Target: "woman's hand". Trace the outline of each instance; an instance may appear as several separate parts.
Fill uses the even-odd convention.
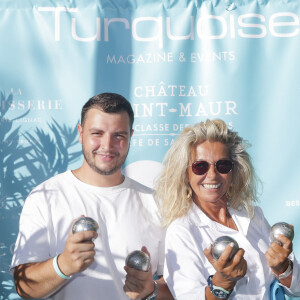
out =
[[[235,285],[238,280],[245,276],[247,269],[247,263],[243,256],[245,251],[241,248],[238,250],[231,260],[229,260],[230,255],[233,248],[230,244],[228,244],[219,259],[215,260],[212,255],[212,245],[207,249],[203,250],[205,255],[211,264],[212,264],[216,271],[215,275],[213,277],[213,284],[217,286],[221,287],[227,290],[231,290]]]
[[[288,238],[282,235],[278,235],[277,239],[280,243],[274,241],[270,246],[265,254],[266,259],[268,264],[272,270],[275,274],[279,274],[283,273],[287,269],[289,262],[288,257],[291,252],[292,252],[293,246],[292,241]],[[279,244],[281,243],[282,245]]]

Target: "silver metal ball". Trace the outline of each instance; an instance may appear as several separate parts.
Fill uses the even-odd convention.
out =
[[[234,246],[230,255],[229,259],[231,259],[238,250],[239,248],[239,246],[235,239],[232,238],[228,236],[221,236],[214,241],[212,250],[212,254],[214,258],[214,259],[218,260],[221,255],[229,243],[233,243],[234,245]]]
[[[73,226],[72,230],[73,234],[78,232],[85,231],[97,231],[99,227],[98,223],[93,219],[89,217],[80,217],[73,225]]]
[[[143,271],[147,272],[149,270],[150,266],[150,258],[145,252],[138,250],[137,250],[128,254],[127,258],[126,256],[125,264],[128,266],[137,270]]]
[[[283,222],[278,222],[271,227],[270,234],[270,239],[271,243],[275,241],[280,244],[282,245],[282,243],[281,242],[277,240],[278,234],[280,234],[288,238],[292,241],[294,237],[294,231],[293,226],[290,225],[290,224]]]

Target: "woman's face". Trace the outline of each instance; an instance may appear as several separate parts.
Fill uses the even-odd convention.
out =
[[[214,142],[206,141],[196,145],[191,154],[191,159],[189,165],[190,165],[196,160],[201,160],[206,161],[210,163],[208,171],[202,175],[197,175],[193,173],[191,165],[188,168],[188,177],[190,185],[193,191],[193,200],[196,204],[200,206],[210,203],[214,203],[218,204],[218,201],[226,201],[226,192],[229,188],[231,184],[232,180],[232,170],[226,174],[222,174],[218,172],[215,168],[215,163],[221,159],[225,159],[230,160],[228,148],[223,143],[219,142]]]

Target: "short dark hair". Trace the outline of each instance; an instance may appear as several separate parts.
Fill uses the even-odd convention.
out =
[[[114,93],[102,93],[92,97],[86,102],[82,108],[81,115],[81,124],[83,125],[85,121],[87,112],[92,108],[96,108],[106,113],[114,113],[127,112],[129,119],[130,130],[132,130],[134,119],[134,113],[130,103],[126,98],[118,94]]]

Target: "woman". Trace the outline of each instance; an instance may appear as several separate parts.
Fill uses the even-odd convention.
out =
[[[300,282],[299,265],[292,252],[292,242],[287,238],[281,235],[277,238],[282,244],[274,242],[270,245],[269,238],[270,226],[264,216],[261,209],[254,205],[257,201],[257,186],[258,182],[249,155],[246,150],[248,145],[237,133],[229,129],[222,120],[209,120],[185,128],[181,134],[166,154],[163,163],[164,168],[157,184],[157,198],[161,200],[161,210],[164,221],[164,225],[168,227],[166,235],[166,257],[164,277],[173,295],[177,299],[197,300],[202,299],[270,299],[270,287],[275,278],[280,276],[279,282],[284,286],[285,293],[296,296],[300,296]],[[228,245],[218,260],[214,259],[212,255],[212,244],[219,236],[230,236],[238,242],[240,248],[230,260],[233,244]]]

